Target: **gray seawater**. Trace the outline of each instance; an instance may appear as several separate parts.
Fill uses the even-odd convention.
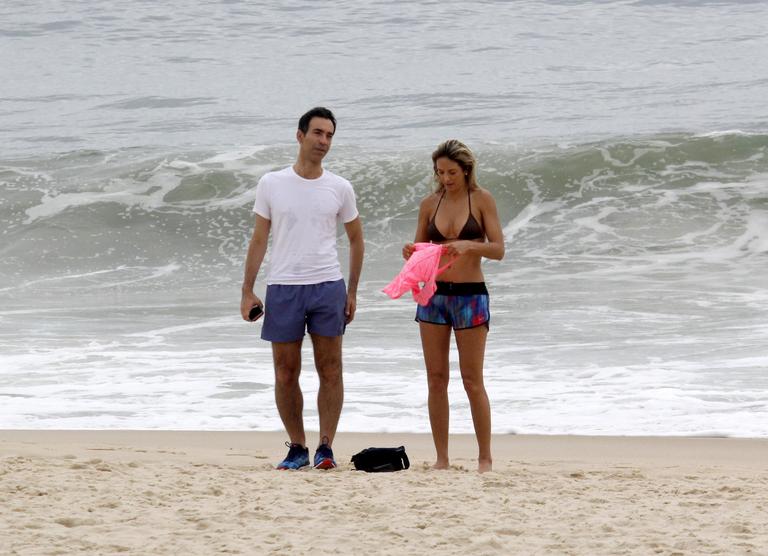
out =
[[[38,3],[0,6],[0,130],[0,427],[63,428],[280,429],[272,397],[270,349],[237,314],[243,257],[252,222],[253,187],[263,173],[293,162],[295,118],[310,106],[324,103],[336,111],[340,127],[326,165],[354,182],[368,247],[357,319],[345,339],[346,404],[340,430],[428,430],[425,381],[412,300],[391,301],[379,291],[400,268],[399,247],[413,235],[418,202],[429,190],[429,152],[447,136],[466,140],[479,156],[481,183],[495,194],[505,231],[507,257],[484,266],[493,298],[486,373],[496,432],[768,436],[768,156],[768,140],[766,4],[755,2],[682,3],[676,2],[280,3]],[[472,432],[471,421],[456,369],[451,388],[453,432]],[[303,383],[310,400],[316,385],[307,353]],[[313,404],[307,403],[308,427],[317,427]]]

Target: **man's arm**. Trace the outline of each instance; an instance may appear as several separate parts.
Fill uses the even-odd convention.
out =
[[[268,242],[268,238],[271,225],[271,221],[256,214],[253,233],[249,245],[245,263],[245,267],[241,298],[241,315],[244,320],[249,320],[248,317],[250,310],[254,305],[263,305],[262,301],[253,292],[255,282],[257,275],[266,253]]]
[[[347,286],[347,301],[345,309],[346,321],[348,325],[354,318],[356,307],[356,295],[361,272],[365,249],[361,222],[359,217],[358,217],[344,225],[350,245],[349,264],[349,276]]]

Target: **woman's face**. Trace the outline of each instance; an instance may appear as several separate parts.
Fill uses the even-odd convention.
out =
[[[458,163],[446,157],[442,157],[437,159],[435,164],[436,168],[436,173],[440,184],[448,191],[460,190],[466,188],[467,178],[464,171]]]

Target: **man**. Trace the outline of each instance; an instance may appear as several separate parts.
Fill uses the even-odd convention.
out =
[[[254,207],[255,224],[246,259],[241,302],[241,315],[247,321],[253,307],[262,307],[262,302],[253,292],[255,280],[266,253],[268,236],[273,233],[261,338],[271,342],[275,375],[275,395],[278,411],[290,440],[288,453],[277,469],[298,469],[310,464],[303,421],[303,396],[299,382],[302,343],[306,328],[312,339],[315,366],[319,376],[318,404],[320,443],[314,455],[314,468],[329,469],[336,467],[331,446],[334,438],[343,402],[342,359],[342,337],[346,325],[354,319],[356,305],[356,295],[364,253],[363,233],[352,186],[348,181],[324,169],[321,163],[331,146],[336,127],[334,115],[327,108],[315,107],[300,118],[296,135],[299,151],[295,164],[282,170],[265,174],[258,182]],[[336,250],[337,220],[343,222],[350,246],[348,282],[345,287]]]

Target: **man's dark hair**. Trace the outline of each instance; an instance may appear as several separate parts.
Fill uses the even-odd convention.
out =
[[[336,129],[336,120],[331,110],[323,107],[314,107],[308,111],[299,119],[298,128],[302,133],[306,134],[308,131],[310,122],[313,117],[318,117],[330,120],[332,122],[334,129],[334,134]]]

